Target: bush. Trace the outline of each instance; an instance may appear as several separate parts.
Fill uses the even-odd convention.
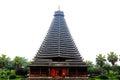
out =
[[[117,79],[120,80],[120,75],[119,76],[118,74]]]
[[[92,78],[96,77],[95,76],[91,74],[87,77]]]
[[[5,78],[5,76],[1,76],[0,78]]]
[[[99,78],[102,79],[110,79],[105,75],[100,75]]]
[[[16,77],[16,75],[15,74],[11,74],[9,77],[9,79],[15,79]]]
[[[16,71],[16,75],[20,75],[24,76],[28,74],[28,72],[25,68],[21,68]]]
[[[11,74],[15,74],[15,70],[11,70],[10,72]]]

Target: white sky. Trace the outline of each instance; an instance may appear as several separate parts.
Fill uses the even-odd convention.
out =
[[[81,55],[83,56],[84,60],[88,60],[95,61],[96,55],[100,54],[101,53],[105,55],[111,51],[113,51],[119,55],[120,51],[120,4],[120,0],[0,0],[0,56],[1,54],[5,54],[8,56],[12,58],[15,56],[22,56],[28,58],[30,61],[34,57],[44,39],[49,28],[52,20],[53,19],[54,11],[58,10],[58,6],[60,5],[62,11],[64,11],[66,21],[69,28],[72,36]]]

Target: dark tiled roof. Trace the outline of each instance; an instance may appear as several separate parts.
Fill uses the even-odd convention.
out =
[[[83,60],[73,40],[70,33],[65,20],[64,17],[64,13],[61,11],[56,11],[54,15],[54,18],[52,22],[49,30],[41,46],[36,55],[32,64],[30,65],[38,64],[36,65],[41,65],[45,63],[43,62],[50,62],[51,62],[53,58],[62,58],[63,60],[63,57],[65,61],[63,61],[69,64],[66,66],[70,65],[70,63],[71,61],[76,62],[80,62],[79,66],[82,63],[81,67],[84,63]],[[75,65],[73,64],[71,63],[71,65]],[[46,63],[44,64],[48,64]]]

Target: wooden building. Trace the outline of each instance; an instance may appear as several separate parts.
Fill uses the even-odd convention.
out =
[[[52,22],[49,30],[42,44],[35,57],[34,58],[33,62],[29,65],[30,69],[29,75],[31,76],[29,77],[87,77],[87,67],[88,67],[84,61],[83,63],[83,59],[80,54],[72,38],[66,23],[64,18],[64,14],[63,11],[57,10],[59,11],[55,11],[54,16],[54,18]]]

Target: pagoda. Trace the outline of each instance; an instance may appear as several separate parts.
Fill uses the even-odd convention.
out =
[[[69,31],[68,27],[64,18],[64,12],[59,10],[57,11],[55,11],[53,20],[46,36],[34,59],[30,65],[29,64],[30,69],[29,76],[32,77],[87,77],[87,67],[88,67],[81,56],[75,44]]]

